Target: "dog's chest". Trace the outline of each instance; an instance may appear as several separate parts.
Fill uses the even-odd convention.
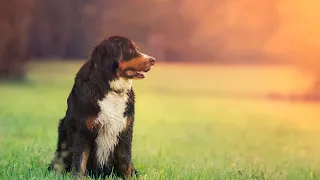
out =
[[[105,97],[105,98],[98,102],[98,106],[99,104],[101,110],[96,119],[96,123],[99,124],[100,129],[99,130],[98,135],[96,139],[97,148],[96,152],[98,163],[101,165],[105,165],[107,162],[109,156],[113,151],[118,142],[118,137],[120,133],[125,129],[127,121],[126,117],[124,117],[124,113],[126,109],[128,98],[128,94],[120,95],[114,92],[109,92]]]

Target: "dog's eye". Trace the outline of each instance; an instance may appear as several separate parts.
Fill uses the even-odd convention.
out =
[[[131,48],[129,48],[128,51],[130,54],[133,53],[133,49]]]

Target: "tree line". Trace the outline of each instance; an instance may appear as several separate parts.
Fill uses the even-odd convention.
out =
[[[95,44],[110,35],[123,35],[131,37],[146,51],[156,55],[159,60],[184,61],[206,61],[214,59],[232,59],[244,55],[244,59],[250,59],[257,58],[262,53],[259,49],[274,27],[272,18],[266,18],[268,8],[258,15],[266,21],[265,26],[259,28],[267,32],[255,33],[260,37],[252,41],[246,40],[251,47],[258,47],[254,49],[238,49],[244,45],[236,45],[235,49],[226,48],[230,41],[244,42],[243,38],[230,30],[218,13],[211,12],[219,12],[219,8],[225,8],[226,2],[219,0],[212,1],[206,0],[207,5],[215,9],[212,11],[205,7],[197,8],[193,1],[185,0],[139,0],[135,1],[127,0],[118,1],[114,0],[32,0],[25,1],[17,0],[0,0],[0,78],[15,74],[19,76],[24,74],[22,64],[30,58],[44,60],[49,58],[66,59],[86,58]],[[239,19],[240,25],[235,29],[247,33],[252,33],[242,28],[247,17],[243,16]],[[235,39],[228,39],[229,35]],[[205,31],[212,29],[209,33]],[[210,24],[215,25],[211,28]]]
[[[317,0],[312,0],[308,3],[296,0],[273,0],[267,1],[245,0],[232,1],[218,0],[203,0],[198,3],[192,0],[76,0],[0,0],[0,78],[24,78],[24,64],[31,59],[43,60],[50,59],[72,59],[87,58],[94,46],[104,38],[111,35],[125,35],[135,40],[144,51],[164,61],[186,61],[201,62],[205,61],[249,63],[279,61],[288,61],[314,74],[316,82],[311,94],[317,93],[320,88],[320,73],[319,48],[320,26],[318,22],[320,14],[317,8]]]

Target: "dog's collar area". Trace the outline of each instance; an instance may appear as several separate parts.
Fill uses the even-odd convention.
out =
[[[112,89],[112,91],[122,96],[123,96],[123,95],[128,93],[128,90],[118,89],[114,90],[116,89]]]
[[[129,92],[132,86],[132,80],[120,77],[120,78],[115,79],[109,82],[109,83],[111,90],[120,95],[123,95]]]

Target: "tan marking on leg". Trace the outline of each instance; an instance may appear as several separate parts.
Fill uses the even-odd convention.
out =
[[[82,153],[81,170],[81,174],[84,176],[86,171],[87,162],[89,154],[88,154],[87,150]]]
[[[132,175],[133,169],[132,163],[130,163],[126,172],[125,171],[125,175],[126,177],[131,179]]]
[[[86,121],[86,123],[85,123],[88,130],[92,131],[93,130],[97,128],[98,126],[98,125],[95,121],[96,117],[89,117]]]
[[[130,117],[127,118],[126,127],[126,129],[127,131],[130,126],[132,122],[132,118]]]

